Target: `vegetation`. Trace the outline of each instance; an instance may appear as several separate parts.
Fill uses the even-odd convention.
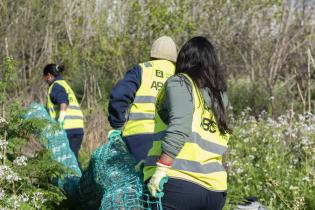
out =
[[[47,87],[42,80],[42,68],[48,63],[62,63],[66,65],[65,77],[70,83],[79,99],[84,110],[86,124],[84,146],[80,154],[80,161],[86,166],[91,152],[106,140],[106,132],[109,128],[106,118],[108,95],[112,85],[120,79],[128,68],[138,63],[149,59],[150,45],[155,38],[165,34],[173,37],[179,47],[192,36],[203,35],[209,38],[217,48],[229,85],[229,95],[234,132],[230,144],[230,150],[227,156],[227,164],[229,171],[229,188],[228,199],[230,203],[236,203],[246,196],[257,196],[264,204],[272,209],[315,209],[314,199],[314,144],[315,138],[312,133],[315,109],[314,72],[315,37],[314,8],[309,1],[254,0],[248,1],[203,1],[181,0],[158,1],[128,0],[73,0],[41,1],[37,0],[19,1],[1,0],[0,5],[0,112],[1,119],[0,128],[0,207],[28,209],[54,209],[65,197],[51,182],[51,178],[62,173],[62,167],[49,160],[49,152],[40,149],[26,158],[21,152],[23,145],[33,142],[29,130],[35,130],[46,122],[24,121],[19,120],[21,106],[15,104],[27,104],[34,101],[45,103]]]
[[[235,204],[235,201],[240,201],[246,197],[251,196],[255,196],[264,204],[272,209],[289,209],[293,210],[308,209],[310,210],[315,208],[315,152],[314,148],[315,144],[315,136],[314,132],[315,118],[314,114],[298,114],[291,111],[274,119],[268,117],[266,112],[261,113],[257,119],[249,114],[250,110],[246,109],[237,119],[234,119],[234,133],[229,144],[230,149],[227,155],[227,164],[229,175],[229,196],[230,202]]]
[[[54,209],[66,198],[59,188],[53,185],[54,178],[61,176],[65,170],[60,164],[51,160],[50,152],[35,142],[41,141],[30,135],[37,131],[48,122],[46,122],[39,120],[21,120],[21,111],[15,111],[21,108],[17,105],[13,105],[9,110],[9,114],[7,119],[1,117],[0,120],[0,209]]]

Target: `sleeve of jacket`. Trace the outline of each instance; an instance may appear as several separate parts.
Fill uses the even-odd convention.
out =
[[[194,106],[191,86],[188,81],[184,78],[177,75],[168,79],[166,86],[166,93],[164,101],[166,106],[168,110],[168,127],[164,138],[162,142],[162,148],[163,152],[173,158],[175,158],[181,150],[188,138],[192,132],[192,122]]]
[[[62,86],[56,83],[55,83],[50,94],[50,98],[53,104],[54,104],[58,105],[62,103],[66,103],[67,105],[69,104],[68,95],[65,90]]]
[[[134,100],[135,95],[141,84],[141,69],[140,65],[137,65],[127,71],[123,79],[117,82],[117,83],[112,89],[110,95],[109,103],[108,108],[108,114],[109,112],[108,120],[112,128],[122,128],[126,120],[126,112],[128,111],[129,107]]]

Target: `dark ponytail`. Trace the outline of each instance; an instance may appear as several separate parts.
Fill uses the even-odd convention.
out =
[[[47,73],[49,73],[56,77],[57,76],[59,76],[65,69],[64,65],[50,64],[48,64],[48,66],[47,64],[43,70],[43,75],[45,75],[45,76],[49,74]]]

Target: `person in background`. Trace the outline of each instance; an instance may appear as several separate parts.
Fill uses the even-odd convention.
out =
[[[59,123],[60,127],[64,129],[67,135],[69,142],[70,148],[74,153],[77,159],[78,157],[78,153],[82,143],[84,134],[84,126],[83,115],[79,104],[75,95],[73,91],[66,81],[62,78],[61,74],[64,70],[64,66],[55,64],[47,64],[43,70],[43,78],[49,85],[47,97],[47,108],[49,115]]]
[[[205,37],[195,37],[184,44],[179,53],[176,64],[176,74],[167,80],[157,99],[156,108],[157,112],[155,129],[156,133],[164,132],[164,136],[154,140],[153,146],[149,151],[144,164],[144,179],[152,196],[162,198],[163,209],[198,210],[206,209],[217,210],[222,209],[225,203],[227,186],[227,175],[222,163],[222,156],[226,150],[230,131],[227,120],[226,109],[228,104],[226,92],[227,88],[223,74],[219,66],[217,55],[212,44]]]
[[[151,148],[153,140],[155,111],[155,103],[157,94],[163,85],[167,78],[173,75],[175,71],[175,65],[177,54],[176,44],[174,42],[169,36],[162,36],[154,41],[152,46],[150,55],[151,59],[149,61],[136,65],[127,71],[123,79],[119,81],[111,90],[108,108],[109,115],[108,119],[110,124],[113,129],[108,134],[109,138],[115,131],[122,132],[122,137],[130,152],[135,158],[139,162],[145,158],[149,149]]]

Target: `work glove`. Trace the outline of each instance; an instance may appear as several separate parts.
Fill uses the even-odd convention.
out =
[[[164,191],[163,193],[164,185],[168,180],[167,172],[168,170],[171,166],[168,166],[163,164],[159,162],[157,162],[157,167],[155,172],[151,178],[147,186],[148,186],[148,189],[153,197],[158,198],[160,198],[164,196]]]
[[[108,140],[113,139],[114,139],[118,136],[121,136],[122,134],[122,133],[121,129],[113,129],[109,131],[107,137]]]
[[[64,127],[64,120],[66,113],[67,112],[63,110],[62,112],[61,110],[59,115],[58,122],[59,126],[62,130]]]
[[[142,173],[145,161],[146,160],[140,160],[135,166],[134,168],[137,173]]]
[[[58,119],[59,128],[62,129],[64,128],[64,122],[65,121],[61,120]]]

